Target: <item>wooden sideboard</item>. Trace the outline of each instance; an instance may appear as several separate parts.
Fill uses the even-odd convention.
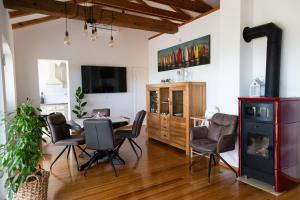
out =
[[[191,116],[204,116],[206,108],[206,83],[202,82],[187,82],[183,83],[173,83],[151,84],[147,85],[147,112],[148,116],[147,121],[147,127],[148,137],[181,149],[186,151],[187,156],[189,153],[189,130],[192,126]]]

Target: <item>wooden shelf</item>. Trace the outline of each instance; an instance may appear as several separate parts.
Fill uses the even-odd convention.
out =
[[[196,83],[185,83],[155,84],[147,85],[147,105],[148,117],[147,119],[148,137],[157,140],[180,149],[185,149],[187,156],[189,153],[189,129],[191,128],[190,117],[193,116],[203,116],[205,112],[206,108],[206,83],[194,82]],[[158,91],[158,113],[168,113],[168,115],[160,114],[154,114],[149,112],[150,108],[150,93],[154,91]],[[173,115],[177,113],[182,113],[182,116]],[[173,103],[178,102],[180,103]]]

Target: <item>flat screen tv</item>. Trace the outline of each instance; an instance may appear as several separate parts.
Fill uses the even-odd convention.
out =
[[[124,67],[115,67],[93,66],[83,66],[81,67],[82,79],[82,85],[83,93],[122,93],[127,92],[127,77],[126,68]]]

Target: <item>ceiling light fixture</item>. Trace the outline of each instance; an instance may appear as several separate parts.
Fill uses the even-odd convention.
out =
[[[94,18],[94,7],[95,5],[93,1],[91,1],[92,4],[89,8],[86,2],[84,5],[85,7],[84,12],[85,18],[84,27],[84,31],[85,35],[89,37],[91,41],[94,41],[99,38],[99,31],[97,30],[107,30],[111,31],[111,34],[109,44],[108,42],[109,47],[114,47],[115,43],[114,45],[113,31],[117,31],[113,29],[114,15],[114,14],[112,11],[111,14],[112,18],[111,23],[111,27],[109,28],[106,26],[102,24],[101,24],[103,16],[103,11],[101,11],[100,16],[100,17],[98,20]],[[91,30],[90,34],[89,31],[89,30]]]
[[[65,10],[66,18],[65,17],[66,21],[65,25],[66,23],[66,28],[64,40],[64,44],[66,45],[70,45],[71,43],[71,41],[68,30],[68,19],[67,6],[67,2],[65,2]]]
[[[108,44],[110,48],[113,48],[115,45],[114,41],[113,34],[112,35],[113,27],[112,29],[114,19],[113,15],[113,11],[112,13],[112,17],[111,28],[111,35],[110,40]]]

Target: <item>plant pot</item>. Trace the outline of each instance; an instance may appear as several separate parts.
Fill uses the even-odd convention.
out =
[[[14,200],[47,200],[48,185],[50,173],[51,172],[40,169],[35,174],[29,175],[21,188],[19,188],[18,192],[14,194],[13,199]]]

